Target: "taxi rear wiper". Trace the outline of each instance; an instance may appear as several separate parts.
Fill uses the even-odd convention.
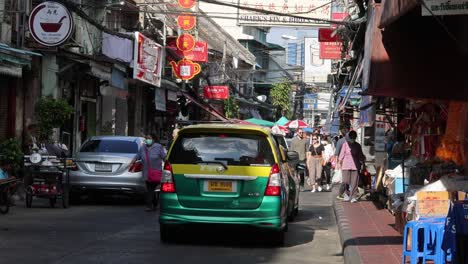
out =
[[[220,161],[200,161],[196,163],[199,164],[218,164],[222,166],[227,170],[228,168],[228,166],[222,162]]]

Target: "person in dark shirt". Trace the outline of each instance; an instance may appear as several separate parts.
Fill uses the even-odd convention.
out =
[[[310,184],[312,188],[311,192],[322,191],[322,187],[320,185],[321,181],[322,169],[325,151],[324,146],[320,143],[319,138],[317,134],[312,134],[312,143],[309,147],[307,154],[307,164],[309,172],[309,176]]]

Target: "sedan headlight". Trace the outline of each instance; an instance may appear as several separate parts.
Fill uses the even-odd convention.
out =
[[[31,163],[36,164],[40,163],[42,160],[42,156],[38,153],[34,153],[32,154],[31,154],[29,158]]]

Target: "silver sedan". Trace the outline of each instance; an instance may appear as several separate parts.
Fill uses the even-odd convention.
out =
[[[144,181],[142,177],[142,163],[136,163],[132,167],[130,164],[133,158],[135,157],[143,143],[144,138],[138,137],[106,136],[97,136],[91,138],[84,142],[79,151],[75,156],[76,166],[70,173],[70,184],[74,193],[81,193],[89,191],[107,192],[123,194],[144,194],[146,189]]]

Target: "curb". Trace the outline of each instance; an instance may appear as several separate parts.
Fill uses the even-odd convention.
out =
[[[338,195],[339,189],[339,185],[334,185],[332,190],[333,194],[333,207],[335,214],[337,224],[342,247],[342,251],[345,264],[354,264],[363,263],[359,253],[353,237],[352,238],[351,227],[349,221],[345,213],[341,202],[336,200],[336,196]]]

